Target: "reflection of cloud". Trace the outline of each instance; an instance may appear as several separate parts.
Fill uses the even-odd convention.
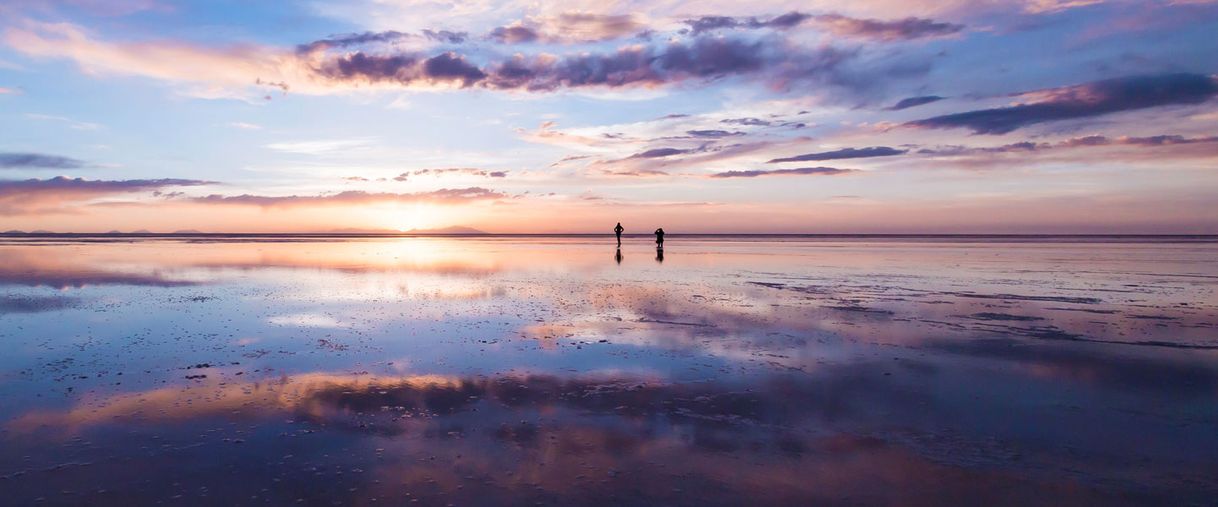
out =
[[[48,286],[57,288],[80,287],[92,285],[118,285],[161,286],[165,287],[191,285],[197,282],[175,279],[157,270],[139,272],[125,271],[72,256],[60,256],[41,247],[20,250],[9,247],[0,250],[0,285]]]
[[[329,315],[314,313],[298,313],[300,314],[280,315],[270,317],[266,320],[272,324],[287,326],[302,327],[337,328],[342,328],[351,327],[351,323],[345,323],[341,322]]]
[[[10,295],[8,296],[0,296],[0,314],[11,313],[32,313],[54,311],[75,307],[81,302],[78,298],[66,296],[30,296]]]
[[[312,439],[279,462],[308,463],[308,477],[321,466],[340,465],[327,442],[360,442],[341,454],[359,469],[327,476],[325,482],[343,493],[405,501],[477,503],[491,497],[502,503],[525,504],[545,499],[558,503],[654,504],[659,500],[705,504],[816,504],[837,501],[939,505],[945,498],[979,504],[1002,503],[1012,492],[1077,501],[1095,494],[1054,477],[950,464],[958,461],[1002,459],[1003,450],[965,438],[933,435],[911,446],[902,435],[869,434],[859,418],[878,395],[887,409],[873,416],[877,425],[893,426],[893,410],[919,414],[928,408],[872,375],[853,374],[755,383],[752,389],[711,381],[674,384],[653,378],[618,374],[572,378],[523,374],[465,377],[431,375],[374,377],[312,373],[254,382],[212,381],[103,398],[65,410],[29,412],[8,423],[8,432],[33,445],[45,446],[48,438],[119,426],[123,431],[104,440],[131,467],[157,456],[138,444],[152,431],[162,443],[185,437],[193,446],[233,445],[219,442],[221,436],[237,437],[249,454],[282,456],[285,440]],[[113,483],[113,465],[68,468],[39,482],[45,488],[65,479],[90,491],[94,482]],[[246,498],[265,483],[236,481],[231,489],[214,487],[210,498]],[[935,444],[969,456],[940,460],[923,455]],[[159,484],[162,471],[181,468],[140,466],[141,478]],[[1045,459],[1039,451],[1031,451],[1010,466]],[[218,426],[224,428],[200,442],[198,428]],[[264,430],[245,433],[236,421],[253,421]],[[225,459],[231,453],[204,448],[211,459]],[[196,469],[199,480],[215,478],[207,469]],[[244,457],[238,467],[255,466]],[[47,453],[63,452],[54,444]]]

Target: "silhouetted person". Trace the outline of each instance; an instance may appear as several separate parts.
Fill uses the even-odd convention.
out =
[[[617,240],[617,244],[620,248],[621,244],[621,236],[624,229],[619,221],[614,229],[616,236]],[[618,256],[620,257],[620,251]],[[619,260],[620,263],[620,258]]]
[[[620,265],[623,259],[623,256],[620,248],[619,247],[616,251],[615,256],[615,261]]]
[[[655,260],[659,263],[663,263],[664,259],[664,251],[662,247],[657,247],[656,253],[657,252]]]
[[[655,231],[657,248],[663,248],[664,238],[665,231],[661,228],[659,228]]]

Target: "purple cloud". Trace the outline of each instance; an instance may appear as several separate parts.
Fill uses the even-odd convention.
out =
[[[521,25],[514,25],[510,26],[504,26],[495,28],[487,37],[497,42],[507,44],[511,44],[532,42],[538,40],[540,36],[535,29]]]
[[[655,158],[661,158],[698,151],[694,149],[662,148],[655,148],[631,155],[629,159],[637,159],[642,158],[646,159]]]
[[[911,97],[903,99],[887,109],[893,111],[906,109],[923,105],[939,101],[944,99],[944,97],[931,95],[929,96],[923,96]]]
[[[855,148],[846,148],[832,151],[806,154],[790,157],[772,159],[766,163],[775,163],[809,161],[819,161],[839,159],[847,159],[892,156],[904,154],[908,150],[902,150],[881,146],[857,149]]]
[[[0,214],[17,214],[32,213],[51,210],[68,203],[89,201],[97,198],[128,193],[158,190],[169,187],[194,186],[213,184],[207,181],[181,179],[95,180],[60,177],[43,180],[38,179],[18,180],[0,180]]]
[[[735,170],[711,174],[709,177],[714,178],[739,178],[737,177],[750,178],[764,176],[798,175],[832,176],[859,172],[855,169],[843,169],[828,167],[807,167],[802,168],[771,170]]]
[[[710,81],[734,76],[765,75],[777,86],[786,87],[798,82],[819,81],[843,83],[841,76],[834,75],[842,64],[855,55],[832,47],[812,49],[781,45],[773,40],[756,41],[716,37],[700,37],[687,42],[672,42],[656,46],[630,45],[609,53],[581,53],[564,56],[543,55],[527,56],[519,54],[480,67],[459,53],[449,52],[430,57],[419,54],[379,55],[360,51],[334,56],[322,62],[314,70],[320,77],[334,81],[390,82],[405,85],[424,83],[446,83],[506,90],[551,91],[563,88],[658,86],[690,80]]]
[[[71,158],[53,155],[49,155],[34,153],[0,153],[0,169],[16,169],[21,168],[44,169],[76,169],[84,166],[83,162],[79,160]]]
[[[792,12],[769,19],[761,19],[754,17],[705,16],[685,21],[693,35],[724,29],[755,29],[768,28],[780,30],[791,29],[811,20],[836,35],[865,38],[884,41],[909,40],[955,34],[964,29],[963,25],[935,21],[928,19],[912,17],[891,21],[852,18],[838,14],[813,15],[799,12]]]
[[[908,126],[927,128],[967,128],[978,134],[1004,134],[1026,126],[1049,122],[1095,117],[1109,114],[1164,106],[1200,104],[1218,95],[1218,82],[1213,77],[1199,74],[1175,73],[1116,78],[1022,94],[1034,98],[1033,102],[1013,106],[971,111],[934,117],[907,123]]]
[[[284,196],[264,196],[247,194],[232,196],[225,196],[216,194],[190,199],[194,202],[205,204],[240,205],[248,205],[266,207],[283,207],[317,205],[354,205],[379,202],[429,202],[446,204],[463,203],[481,200],[493,200],[508,197],[507,194],[480,187],[444,189],[434,191],[411,193],[373,193],[361,191],[346,191],[334,194],[303,196],[296,195]]]
[[[963,30],[965,26],[951,23],[937,22],[929,19],[910,17],[893,21],[886,21],[871,19],[857,19],[835,14],[815,16],[816,21],[837,35],[857,37],[883,41],[913,40],[922,38],[939,37],[955,34]]]

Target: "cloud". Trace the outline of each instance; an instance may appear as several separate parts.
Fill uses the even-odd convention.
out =
[[[520,25],[512,25],[495,28],[488,37],[498,42],[506,44],[526,43],[535,41],[540,37],[535,29]]]
[[[427,202],[447,204],[463,203],[484,200],[493,200],[509,197],[505,194],[481,187],[445,188],[433,191],[412,193],[373,193],[361,191],[348,191],[326,195],[301,196],[297,195],[283,196],[238,195],[234,196],[226,196],[215,194],[191,199],[192,202],[205,204],[238,205],[269,207],[283,207],[329,205],[353,205],[384,202]]]
[[[32,153],[8,153],[0,152],[0,169],[14,169],[21,168],[44,169],[76,169],[85,166],[82,161],[75,159],[61,156]]]
[[[1218,143],[1218,136],[1194,137],[1187,137],[1180,135],[1160,135],[1140,137],[1123,136],[1119,137],[1111,137],[1100,135],[1091,135],[1071,138],[1056,142],[1039,142],[1025,141],[990,147],[976,147],[954,146],[923,148],[917,151],[918,154],[937,156],[956,156],[985,154],[1025,153],[1058,149],[1093,147],[1124,146],[1153,147]]]
[[[410,54],[388,55],[374,55],[362,52],[356,52],[329,59],[316,70],[320,76],[332,82],[361,81],[370,83],[387,82],[405,85],[416,84],[470,86],[487,78],[486,74],[459,54],[452,52],[447,52],[431,57],[426,57]]]
[[[725,16],[703,16],[699,18],[689,19],[685,21],[694,35],[716,30],[743,28],[754,29],[763,28],[788,29],[797,26],[813,16],[798,12],[791,12],[786,14],[765,20],[761,20],[755,17],[740,18]]]
[[[330,49],[338,49],[369,44],[394,42],[419,36],[396,31],[369,32],[338,35],[297,46],[297,53],[308,53]]]
[[[950,35],[960,32],[964,27],[960,25],[913,17],[890,21],[854,18],[838,14],[813,15],[799,12],[791,12],[780,16],[764,20],[754,17],[705,16],[685,21],[694,35],[725,29],[756,29],[767,28],[781,30],[791,29],[810,21],[827,31],[839,36],[854,37],[883,41],[909,40]]]
[[[1024,93],[1017,96],[1031,98],[1029,102],[1013,106],[971,111],[934,117],[907,123],[908,126],[927,128],[967,128],[978,134],[1004,134],[1026,126],[1042,123],[1094,117],[1109,114],[1163,106],[1200,104],[1218,95],[1218,80],[1208,75],[1181,73],[1133,76],[1091,82],[1083,84]]]
[[[327,139],[303,141],[281,142],[268,144],[264,146],[269,149],[286,153],[309,155],[322,155],[368,149],[374,145],[374,140],[365,138],[356,138],[352,139]]]
[[[710,81],[736,76],[757,76],[780,88],[811,81],[840,82],[834,72],[845,62],[853,57],[854,53],[827,46],[814,49],[792,46],[781,40],[751,40],[715,37],[700,37],[687,41],[674,41],[655,46],[629,45],[607,53],[578,53],[561,56],[542,53],[530,56],[519,54],[479,67],[463,55],[451,52],[428,58],[421,54],[375,54],[360,52],[338,55],[319,64],[317,71],[319,77],[334,84],[389,84],[408,87],[421,86],[478,87],[501,90],[519,90],[539,92],[586,88],[649,88],[689,81]]]
[[[703,130],[689,130],[685,132],[690,136],[708,138],[720,138],[724,137],[746,135],[742,132],[738,131],[730,131],[714,129],[707,129]]]
[[[4,87],[0,87],[0,95],[13,94],[20,94],[21,91],[17,89]]]
[[[860,158],[879,157],[901,155],[908,151],[882,146],[857,149],[855,148],[846,148],[832,151],[806,154],[790,157],[771,159],[767,163],[795,162],[806,161],[822,161],[827,160]]]
[[[644,158],[644,159],[669,157],[675,155],[693,153],[701,150],[693,149],[684,149],[665,147],[667,148],[659,148],[651,149],[631,155],[629,158],[633,159]]]
[[[475,168],[428,168],[401,173],[399,176],[392,178],[396,181],[407,181],[411,178],[420,176],[431,175],[439,176],[445,174],[465,174],[484,177],[499,178],[506,177],[507,171],[491,171]]]
[[[23,116],[30,119],[42,121],[59,122],[67,125],[71,128],[77,130],[96,130],[102,126],[98,124],[90,122],[84,122],[61,116],[49,115],[32,113],[28,113]]]
[[[829,31],[840,36],[849,36],[881,41],[897,41],[946,36],[960,32],[964,29],[963,25],[933,21],[929,19],[910,17],[894,21],[885,21],[870,19],[859,19],[833,14],[815,16],[816,21]]]
[[[763,176],[794,175],[803,175],[832,176],[860,172],[856,169],[843,169],[828,167],[806,167],[802,168],[771,170],[736,170],[717,173],[708,176],[712,178],[735,178],[740,177],[749,178]]]
[[[255,87],[259,79],[280,84],[289,81],[305,83],[306,69],[290,51],[281,51],[253,45],[242,45],[223,48],[201,47],[175,41],[133,42],[110,42],[93,39],[84,29],[70,23],[41,23],[28,21],[3,33],[3,41],[14,50],[31,57],[52,58],[65,58],[75,61],[85,73],[96,74],[138,75],[166,81],[191,84],[184,92],[189,95],[208,98],[248,98],[250,88]]]
[[[438,30],[424,29],[422,32],[425,37],[431,40],[443,43],[454,44],[459,44],[463,43],[468,39],[469,35],[467,32],[461,32],[445,30]]]
[[[860,60],[861,47],[842,48],[828,43],[811,47],[776,34],[757,36],[677,35],[653,42],[649,40],[605,50],[597,46],[588,51],[554,54],[543,51],[521,52],[506,56],[474,44],[436,53],[424,44],[402,48],[393,41],[427,38],[402,32],[368,32],[336,36],[295,47],[277,47],[248,44],[214,47],[169,40],[138,42],[100,40],[73,24],[24,21],[4,32],[3,41],[14,50],[31,57],[70,59],[88,74],[136,75],[178,84],[180,93],[201,98],[230,98],[251,101],[271,98],[268,92],[315,94],[343,93],[363,89],[427,89],[478,88],[511,91],[547,92],[565,89],[654,88],[688,82],[705,83],[728,78],[746,78],[780,91],[823,83],[854,92],[882,85],[887,79],[926,72],[929,64],[890,59],[868,60],[864,69],[847,65]],[[627,32],[639,23],[631,17],[564,14],[553,17],[571,40],[614,36]],[[348,49],[361,44],[389,45],[393,48]],[[549,35],[537,32],[539,42]]]
[[[886,109],[893,111],[901,110],[919,106],[939,101],[944,99],[944,97],[930,95],[928,96],[919,96],[906,98],[899,101],[894,105]]]
[[[197,186],[213,184],[207,181],[181,179],[95,180],[74,179],[61,176],[44,180],[37,179],[21,180],[0,180],[0,214],[11,215],[32,213],[46,211],[70,203],[87,201],[107,196],[146,191],[152,191],[170,187]]]
[[[537,42],[554,43],[592,43],[617,39],[637,34],[646,28],[633,15],[625,14],[618,15],[577,12],[559,13],[555,16],[527,18],[508,25],[497,27],[488,34],[488,39],[505,44],[511,44]]]
[[[259,125],[245,122],[231,122],[227,124],[231,127],[246,130],[259,130],[263,128]]]

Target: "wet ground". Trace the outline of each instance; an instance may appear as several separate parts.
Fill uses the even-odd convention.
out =
[[[620,253],[604,238],[322,239],[10,239],[0,243],[0,488],[6,505],[47,504],[573,505],[846,505],[1213,504],[1218,492],[1218,240],[827,239],[673,238],[661,256],[646,239],[630,239]]]

